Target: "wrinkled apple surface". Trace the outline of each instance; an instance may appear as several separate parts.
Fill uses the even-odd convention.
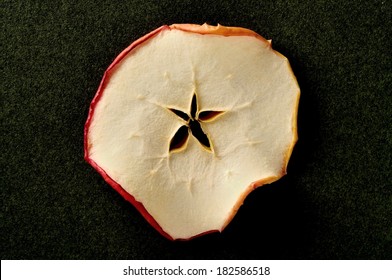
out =
[[[249,29],[219,26],[179,24],[160,28],[136,41],[119,55],[106,72],[91,106],[85,129],[85,157],[112,186],[137,207],[146,219],[168,239],[188,239],[207,232],[223,230],[233,217],[249,192],[261,185],[273,182],[285,174],[288,161],[297,138],[297,111],[300,91],[296,79],[286,58],[271,48],[271,43]]]

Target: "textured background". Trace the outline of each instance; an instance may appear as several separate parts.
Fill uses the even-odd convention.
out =
[[[1,5],[1,61],[1,183],[0,250],[2,259],[258,259],[392,259],[392,177],[391,170],[392,128],[391,1],[251,1],[147,1],[89,1],[14,1],[2,0]],[[231,25],[253,29],[268,39],[273,38],[273,47],[289,58],[302,90],[299,112],[299,140],[288,168],[288,175],[278,182],[255,191],[249,196],[233,221],[222,234],[213,234],[187,242],[170,242],[162,237],[83,160],[83,129],[89,106],[106,68],[116,56],[135,39],[164,24],[186,22]]]

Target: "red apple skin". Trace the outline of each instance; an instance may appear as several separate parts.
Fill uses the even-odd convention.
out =
[[[297,110],[295,110],[295,115],[293,129],[296,138],[286,153],[286,161],[279,176],[275,176],[252,182],[233,208],[232,212],[229,216],[221,229],[217,230],[212,230],[204,232],[186,239],[175,239],[163,230],[154,218],[150,215],[141,202],[137,201],[133,196],[126,191],[116,182],[93,160],[89,156],[90,143],[88,141],[88,136],[89,130],[96,106],[100,99],[107,84],[112,74],[112,69],[130,52],[137,46],[153,37],[164,30],[170,30],[174,29],[206,35],[207,34],[212,34],[226,36],[250,36],[255,37],[271,47],[271,42],[267,40],[260,35],[251,30],[238,27],[227,27],[219,25],[215,26],[211,26],[207,24],[200,25],[194,24],[174,24],[169,26],[165,25],[160,27],[138,39],[119,54],[105,71],[97,92],[90,105],[88,116],[84,129],[84,158],[104,179],[110,186],[118,192],[121,196],[135,207],[147,221],[154,228],[163,236],[172,241],[186,241],[208,234],[216,232],[221,232],[230,222],[233,218],[247,196],[255,189],[265,184],[271,183],[279,179],[286,174],[287,164],[294,146],[297,141]],[[296,105],[298,107],[299,98]],[[280,53],[273,51],[279,55]],[[290,73],[294,76],[293,72]]]

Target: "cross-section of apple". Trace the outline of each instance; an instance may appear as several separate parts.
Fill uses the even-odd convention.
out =
[[[235,27],[182,24],[161,27],[134,42],[117,57],[105,73],[97,93],[91,105],[85,128],[85,158],[105,179],[108,183],[137,208],[150,224],[168,239],[188,239],[211,231],[222,231],[232,219],[248,194],[257,187],[275,181],[285,174],[288,161],[297,138],[297,112],[300,92],[296,79],[286,58],[272,49],[271,43],[251,30]]]

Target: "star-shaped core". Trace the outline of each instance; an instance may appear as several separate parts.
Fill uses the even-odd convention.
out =
[[[217,117],[224,113],[224,111],[199,111],[198,106],[197,97],[194,93],[191,104],[190,114],[184,112],[180,110],[172,108],[167,108],[186,123],[179,128],[170,141],[169,152],[174,152],[182,150],[185,148],[190,134],[192,134],[205,149],[210,152],[212,151],[212,145],[210,140],[203,130],[201,125],[203,122],[212,121]]]

